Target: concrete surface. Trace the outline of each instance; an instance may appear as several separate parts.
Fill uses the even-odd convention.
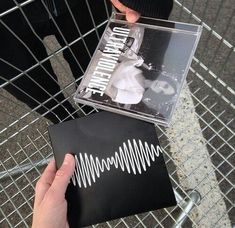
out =
[[[188,86],[184,87],[170,128],[157,127],[158,135],[167,155],[166,159],[169,172],[179,190],[184,191],[195,188],[201,195],[202,201],[192,212],[185,227],[231,227],[235,222],[234,200],[235,196],[234,182],[235,146],[235,138],[234,109],[231,103],[235,101],[233,91],[235,87],[235,52],[204,28],[203,34],[195,57],[201,62],[193,61],[192,66],[197,73],[190,72],[187,78]],[[20,164],[37,161],[51,156],[51,148],[46,130],[48,124],[46,119],[42,118],[36,113],[31,113],[26,117],[19,120],[24,114],[30,112],[29,108],[1,89],[0,96],[0,129],[8,128],[1,135],[0,141],[8,140],[1,147],[1,153],[0,172],[5,171]],[[34,192],[33,188],[42,168],[33,167],[29,171],[23,172],[12,178],[6,173],[6,179],[0,181],[0,200],[1,204],[0,213],[0,227],[7,227],[13,226],[24,227],[31,224],[32,205]],[[230,45],[235,45],[234,39],[235,35],[235,17],[234,13],[235,7],[233,0],[212,0],[190,1],[182,1],[184,6],[200,18],[216,32],[221,35]],[[167,210],[161,210],[148,214],[139,215],[101,225],[98,227],[155,227],[160,226],[169,227],[173,221],[168,211],[170,211],[174,219],[179,211],[171,209]],[[60,82],[62,89],[74,80],[68,65],[63,58],[61,53],[56,58],[52,58],[51,62]],[[192,16],[182,11],[176,2],[171,18],[173,20],[196,23]],[[46,44],[53,50],[60,48],[53,35],[45,39]],[[72,86],[65,92],[65,96],[71,95],[76,88]],[[205,71],[204,65],[208,67],[211,72]],[[216,74],[215,78],[212,73]]]

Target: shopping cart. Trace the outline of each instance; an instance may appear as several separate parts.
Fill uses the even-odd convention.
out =
[[[177,206],[128,217],[93,226],[94,227],[228,227],[235,225],[235,210],[234,206],[235,192],[234,184],[235,144],[234,104],[235,98],[234,86],[235,82],[235,6],[233,0],[175,0],[174,8],[170,19],[184,22],[197,23],[203,25],[203,32],[199,46],[193,60],[187,79],[187,83],[184,87],[177,105],[177,109],[173,117],[171,126],[167,128],[156,126],[156,130],[163,148],[165,159],[177,200]],[[48,120],[17,100],[3,89],[16,78],[1,84],[0,100],[1,148],[0,175],[0,227],[30,227],[32,216],[32,207],[34,196],[34,186],[48,161],[52,156],[52,150],[47,132]],[[65,99],[73,103],[72,99],[76,84],[69,67],[62,55],[63,50],[69,49],[72,44],[81,41],[88,33],[94,33],[98,34],[97,30],[106,24],[107,20],[99,24],[92,18],[92,12],[88,1],[86,1],[94,27],[86,34],[79,36],[76,40],[61,47],[53,36],[46,37],[44,41],[48,51],[48,57],[36,63],[33,67],[42,65],[44,61],[51,61],[55,72],[58,76],[61,89],[61,93],[65,94]],[[22,9],[34,0],[27,0],[19,5],[14,1],[16,5],[0,14],[0,23],[5,16],[17,10],[23,13]],[[87,115],[98,110],[76,105],[76,111],[81,115]],[[28,69],[18,73],[17,78],[24,76],[32,69]],[[39,108],[45,104],[38,103]],[[16,35],[12,29],[11,34]]]

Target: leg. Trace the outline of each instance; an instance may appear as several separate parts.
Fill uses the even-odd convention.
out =
[[[54,28],[56,37],[59,42],[63,47],[66,45],[65,40],[69,43],[77,39],[82,35],[95,28],[94,27],[93,22],[90,15],[89,8],[92,13],[93,18],[96,26],[107,20],[107,13],[105,9],[104,0],[88,1],[87,2],[92,2],[88,5],[85,0],[81,0],[77,6],[71,9],[72,15],[69,12],[65,14],[58,17],[56,21],[63,35],[63,38],[56,28]],[[99,40],[98,37],[102,35],[105,25],[104,25],[98,29],[93,31],[88,35],[84,36],[84,41],[80,40],[75,43],[71,46],[71,51],[67,47],[63,53],[65,58],[69,64],[73,74],[76,79],[82,76],[86,69],[91,57],[97,46]],[[82,69],[79,68],[78,61],[82,68]],[[109,12],[111,9],[110,4],[109,6]],[[79,34],[78,28],[81,32]],[[72,14],[74,18],[73,21]]]
[[[58,103],[62,102],[65,98],[62,94],[56,95],[53,99],[52,97],[61,90],[57,82],[57,78],[53,71],[49,61],[46,62],[34,68],[11,83],[7,84],[4,88],[18,99],[26,104],[32,109],[36,108],[36,110],[39,114],[43,115],[54,123],[59,122],[63,120],[75,111],[69,102],[67,101],[60,105],[54,108]],[[3,37],[1,41],[1,50],[0,58],[7,61],[16,67],[23,71],[28,69],[38,62],[34,59],[26,48],[4,28],[1,26],[0,30]],[[28,31],[27,35],[22,35],[18,34],[37,58],[39,60],[43,60],[47,55],[45,48],[41,42],[29,31]],[[0,64],[1,84],[13,78],[21,72],[17,70],[0,60]]]
[[[52,21],[52,27],[55,32],[56,37],[62,47],[66,47],[66,40],[68,44],[72,42],[80,37],[93,29],[93,31],[87,35],[84,36],[84,40],[80,40],[76,42],[68,48],[65,49],[63,53],[64,57],[69,64],[75,79],[81,78],[85,71],[87,67],[91,57],[95,50],[99,41],[98,36],[101,37],[102,34],[106,25],[106,23],[96,31],[89,12],[89,7],[92,12],[96,27],[107,19],[108,17],[106,10],[103,0],[89,1],[93,3],[88,6],[85,0],[81,0],[77,6],[71,9],[72,14],[69,12],[56,18],[56,22],[61,31],[61,33],[58,31]],[[82,109],[87,113],[88,113],[94,109],[87,106]],[[108,4],[109,16],[111,12],[111,4]],[[77,80],[77,84],[79,84],[81,80]]]

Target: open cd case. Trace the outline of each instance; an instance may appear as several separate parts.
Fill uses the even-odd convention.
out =
[[[98,108],[155,123],[165,125],[169,125],[170,121],[187,74],[202,31],[202,26],[198,25],[175,22],[141,17],[137,23],[133,24],[126,22],[124,14],[114,13],[110,19],[102,37],[74,97],[75,101],[79,103],[93,106]]]

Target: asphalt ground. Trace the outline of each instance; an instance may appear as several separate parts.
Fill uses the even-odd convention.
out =
[[[229,88],[235,89],[235,52],[224,43],[224,40],[235,46],[235,19],[234,14],[235,6],[232,0],[221,1],[217,0],[203,1],[179,1],[223,38],[222,42],[204,27],[202,36],[195,56],[199,61],[193,60],[192,69],[187,76],[187,85],[183,90],[170,128],[157,127],[158,134],[166,154],[166,162],[174,186],[184,195],[183,190],[195,189],[201,194],[202,198],[201,204],[195,208],[184,227],[190,227],[198,223],[200,227],[230,227],[235,223],[234,200],[235,196],[234,183],[234,172],[235,156],[234,152],[235,142],[234,137],[235,125],[233,120],[234,116],[234,108],[231,104],[234,100],[234,95]],[[31,111],[28,107],[18,101],[5,91],[1,89],[1,113],[0,117],[1,129],[8,128],[1,135],[1,141],[7,140],[1,147],[1,159],[0,172],[5,171],[22,163],[44,160],[52,155],[49,139],[46,131],[48,123],[46,119],[33,112],[26,117],[19,120],[21,116]],[[0,217],[1,227],[19,226],[24,227],[31,224],[32,205],[34,192],[33,188],[38,177],[43,168],[33,166],[27,171],[20,171],[19,175],[12,177],[7,173],[1,183],[1,194],[0,198],[1,204]],[[153,227],[157,226],[156,217],[164,227],[169,227],[173,222],[167,211],[161,210],[149,214],[145,214],[119,221],[114,221],[101,227],[115,226],[120,227]],[[58,77],[62,89],[74,80],[68,65],[61,54],[56,57],[51,59],[54,70]],[[170,19],[184,22],[197,23],[193,15],[182,10],[176,3]],[[45,43],[55,50],[59,48],[58,43],[52,35],[45,39]],[[69,97],[75,90],[74,84],[66,90],[65,95]],[[169,209],[174,217],[180,211]],[[206,70],[203,66],[207,66],[210,71]],[[38,118],[33,124],[29,124]],[[70,99],[72,105],[74,100]]]

